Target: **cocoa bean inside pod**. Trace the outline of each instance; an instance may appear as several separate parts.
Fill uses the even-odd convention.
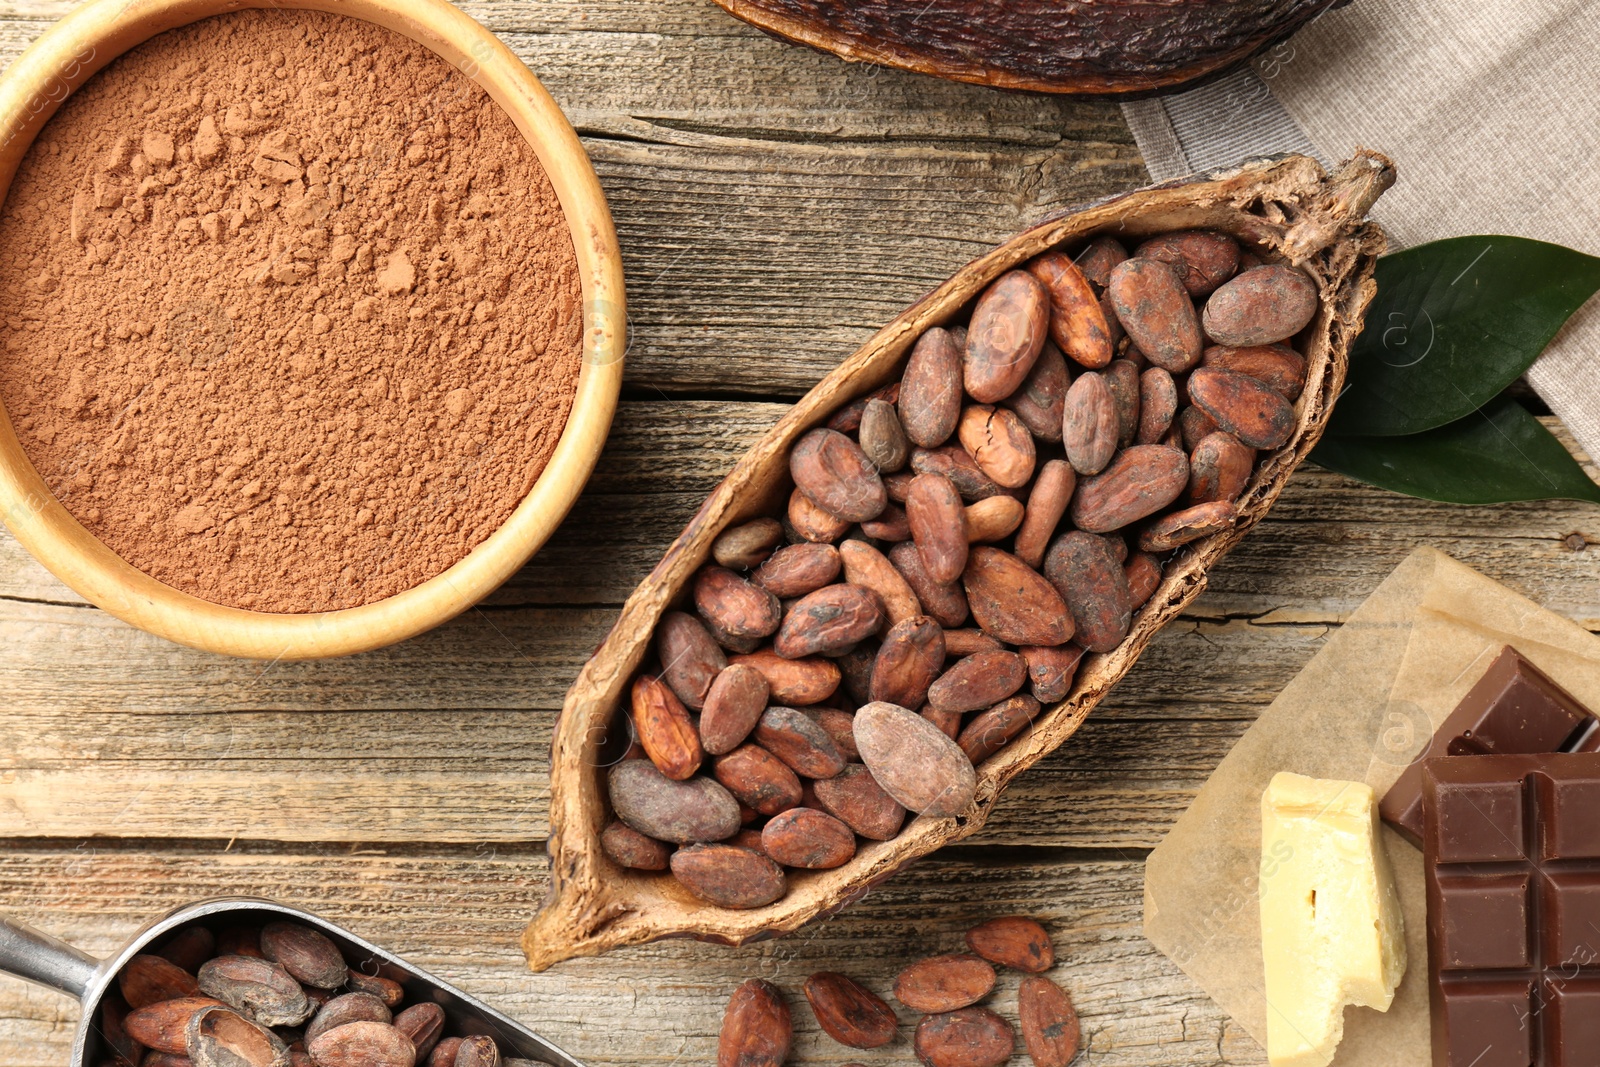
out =
[[[1000,402],[1012,410],[1036,439],[1054,443],[1061,442],[1063,414],[1066,393],[1071,383],[1070,375],[1064,358],[1055,344],[1046,342],[1035,365],[1019,389]]]
[[[782,524],[775,519],[762,517],[726,530],[712,543],[712,556],[719,565],[735,570],[748,570],[759,565],[782,543],[784,535]]]
[[[1132,607],[1137,610],[1147,602],[1159,586],[1162,578],[1162,571],[1160,563],[1153,554],[1138,551],[1132,555],[1124,566],[1129,585]]]
[[[839,576],[841,564],[837,549],[831,544],[803,543],[781,547],[755,570],[752,581],[782,599],[804,596],[834,582]]]
[[[1138,428],[1135,435],[1135,442],[1142,444],[1151,444],[1160,442],[1166,437],[1171,428],[1176,415],[1179,400],[1177,387],[1171,374],[1160,367],[1151,367],[1142,371],[1140,377],[1140,400]]]
[[[911,535],[908,518],[903,508],[894,503],[889,503],[876,519],[860,524],[861,533],[874,540],[896,543],[909,540]]]
[[[1052,647],[1024,646],[1018,650],[1026,662],[1032,695],[1043,704],[1053,704],[1065,699],[1071,689],[1079,663],[1086,650],[1076,643]]]
[[[1031,370],[1047,337],[1049,318],[1049,297],[1042,283],[1026,271],[1014,270],[1001,275],[980,295],[968,325],[966,349],[963,358],[963,378],[966,392],[980,403],[994,403],[1016,391]]]
[[[789,528],[793,533],[793,540],[817,543],[830,543],[838,540],[849,530],[851,523],[828,512],[814,502],[801,490],[797,488],[791,494],[786,516]]]
[[[1155,259],[1167,263],[1176,270],[1188,294],[1197,299],[1209,295],[1238,271],[1240,250],[1236,240],[1224,234],[1190,230],[1161,235],[1147,240],[1137,247],[1134,253],[1136,257]]]
[[[786,763],[757,744],[745,744],[714,760],[712,766],[713,777],[739,801],[762,815],[772,816],[799,805],[803,797],[800,780]]]
[[[1052,252],[1040,256],[1029,262],[1026,269],[1040,281],[1048,292],[1050,306],[1049,335],[1062,352],[1084,367],[1095,368],[1104,367],[1113,358],[1114,342],[1097,294],[1078,266],[1064,253]]]
[[[1140,377],[1144,368],[1133,360],[1124,358],[1115,360],[1105,368],[1103,373],[1115,403],[1118,427],[1118,446],[1125,447],[1132,443],[1136,435],[1140,419],[1141,389]]]
[[[650,762],[645,760],[626,760],[612,767],[608,774],[609,796],[618,818],[646,837],[678,844],[719,841],[731,836],[740,828],[739,805],[723,786],[705,777],[697,777],[681,783],[667,778]]]
[[[992,756],[1025,730],[1041,711],[1040,701],[1028,694],[1017,694],[974,716],[957,737],[958,746],[975,766]]]
[[[853,731],[853,713],[834,708],[826,708],[804,709],[818,723],[833,741],[842,756],[848,761],[859,761],[859,753],[855,746]]]
[[[671,850],[665,843],[647,837],[617,819],[606,826],[601,835],[601,846],[606,855],[621,866],[638,870],[659,871],[667,869]]]
[[[1124,449],[1106,470],[1079,483],[1069,510],[1073,523],[1082,530],[1097,533],[1110,533],[1164,509],[1187,488],[1189,474],[1187,456],[1180,450],[1161,445],[1141,445]],[[1060,642],[1017,641],[1013,643],[1044,644]]]
[[[805,995],[821,1028],[833,1039],[849,1047],[864,1049],[878,1048],[888,1044],[894,1039],[898,1026],[898,1021],[892,1008],[881,998],[854,980],[844,975],[831,972],[818,972],[808,978],[804,986]]]
[[[969,542],[966,534],[963,501],[954,484],[946,477],[936,474],[919,474],[912,484],[906,503],[906,513],[912,536],[926,573],[936,583],[951,583],[958,579],[966,566]]]
[[[1103,290],[1109,286],[1111,274],[1115,267],[1130,257],[1126,248],[1114,238],[1103,234],[1091,239],[1073,260],[1086,278],[1094,285]]]
[[[814,788],[819,806],[842,821],[856,833],[870,840],[887,841],[897,836],[904,822],[906,811],[873,777],[869,769],[864,764],[850,764],[832,778],[815,781]]]
[[[1005,699],[1020,690],[1026,681],[1026,665],[1021,656],[1010,651],[987,651],[973,654],[955,662],[929,686],[928,704],[937,710],[951,712],[969,712],[988,707]]]
[[[1203,315],[1205,333],[1219,344],[1231,346],[1257,346],[1282,341],[1297,334],[1310,323],[1317,311],[1318,295],[1316,283],[1301,270],[1281,264],[1268,264],[1245,271],[1221,287],[1207,300]]]
[[[727,665],[726,654],[699,619],[684,612],[666,612],[657,628],[656,639],[657,654],[662,664],[662,677],[685,707],[701,710],[713,681]]]
[[[965,594],[958,582],[937,582],[927,571],[921,552],[914,543],[896,544],[889,554],[890,562],[906,581],[926,613],[946,629],[958,628],[967,620],[969,612]]]
[[[826,812],[806,807],[793,807],[776,815],[768,821],[762,831],[763,850],[770,858],[784,866],[805,869],[833,869],[849,861],[855,854],[855,833],[844,823]]]
[[[747,665],[760,672],[768,683],[771,701],[791,706],[807,706],[825,701],[835,693],[841,681],[841,670],[836,664],[826,659],[815,657],[794,660],[782,658],[769,649],[732,657],[731,663]]]
[[[821,725],[803,712],[794,708],[774,706],[764,712],[755,729],[753,739],[760,746],[780,759],[797,773],[810,778],[822,779],[831,777],[844,768],[845,759]]]
[[[1110,651],[1126,637],[1131,621],[1131,596],[1123,568],[1106,539],[1080,530],[1067,532],[1053,543],[1044,561],[1044,574],[1061,594],[1072,616],[1075,628],[1074,641],[1089,651]]]
[[[878,472],[856,443],[841,433],[826,429],[816,429],[804,434],[796,443],[790,457],[790,472],[797,487],[820,508],[846,523],[857,523],[877,517],[887,502],[887,495]]]
[[[1202,439],[1195,447],[1190,457],[1190,477],[1187,496],[1191,503],[1236,500],[1246,488],[1254,468],[1255,451],[1230,434],[1219,431]]]
[[[852,434],[858,431],[865,412],[865,406],[873,400],[882,400],[891,404],[896,402],[900,387],[899,383],[895,382],[876,389],[861,398],[846,405],[827,420],[826,428],[846,434]]]
[[[1067,460],[1049,460],[1042,466],[1027,500],[1023,520],[1014,542],[1015,555],[1030,567],[1037,569],[1041,566],[1050,540],[1066,512],[1077,483],[1076,472]]]
[[[1176,421],[1181,434],[1182,447],[1186,451],[1191,451],[1207,436],[1218,431],[1218,426],[1205,412],[1195,406],[1186,406],[1180,411]]]
[[[282,966],[263,959],[241,956],[224,956],[209,961],[200,968],[197,979],[201,991],[265,1026],[297,1026],[311,1016],[314,1006],[298,983]]]
[[[875,664],[877,646],[868,640],[834,659],[843,676],[842,689],[839,698],[829,703],[855,708],[869,700],[871,674]]]
[[[960,736],[964,713],[943,711],[925,705],[918,714],[932,724],[947,737],[954,741]]]
[[[1294,410],[1282,395],[1260,380],[1234,371],[1202,367],[1190,374],[1186,386],[1191,401],[1205,412],[1218,426],[1252,448],[1273,449],[1285,444],[1294,428]]]
[[[954,1011],[925,1016],[917,1027],[913,1041],[918,1058],[931,1067],[999,1067],[1009,1059],[1015,1046],[1015,1033],[1010,1023],[987,1008],[969,1007]]]
[[[922,960],[903,969],[896,977],[893,990],[896,999],[912,1010],[927,1013],[947,1012],[972,1005],[991,993],[998,977],[992,965],[976,955],[967,953],[954,953]]]
[[[737,846],[724,844],[698,844],[679,849],[672,856],[671,869],[676,880],[697,897],[718,906],[734,909],[748,909],[762,907],[780,898],[786,890],[786,879],[781,867],[764,854]]]
[[[937,818],[954,816],[969,807],[976,793],[976,777],[972,764],[953,741],[930,722],[905,707],[874,701],[857,710],[855,721],[855,736],[863,761],[875,779],[899,804],[911,811]]]
[[[725,1011],[718,1044],[717,1067],[781,1067],[787,1059],[792,1041],[792,1023],[790,1010],[776,986],[760,979],[749,979],[735,990]]]
[[[998,496],[975,502],[964,509],[964,524],[967,540],[976,543],[990,543],[1003,541],[1018,529],[1024,517],[1025,507],[1020,501],[1008,496]]]
[[[697,730],[687,711],[670,688],[659,679],[648,675],[641,675],[632,683],[630,707],[636,735],[650,761],[669,779],[683,781],[693,776],[700,766],[703,755]]]
[[[1062,439],[1069,463],[1078,474],[1087,475],[1099,473],[1111,460],[1118,446],[1120,427],[1117,405],[1105,378],[1100,373],[1088,372],[1079,376],[1068,391],[1065,403]]]
[[[226,1007],[208,1007],[195,1013],[186,1027],[185,1052],[196,1067],[289,1067],[290,1058],[287,1046],[270,1030]]]
[[[918,449],[912,453],[911,467],[916,473],[939,474],[951,480],[964,500],[972,502],[994,495],[1007,494],[1007,490],[984,473],[970,454],[958,444],[930,450]]]
[[[885,612],[880,628],[885,630],[892,624],[923,614],[921,603],[909,584],[880,551],[862,541],[849,540],[839,546],[844,578],[847,582],[876,594]]]
[[[973,620],[996,639],[1013,644],[1055,645],[1064,643],[1073,637],[1072,620],[1059,594],[1047,580],[1014,556],[993,547],[973,546],[963,580]]]
[[[914,347],[907,363],[897,407],[902,426],[909,440],[921,448],[932,449],[943,445],[955,432],[962,401],[962,353],[949,331],[934,326],[923,333]]]
[[[329,1030],[306,1044],[306,1049],[316,1067],[412,1067],[416,1060],[416,1050],[409,1038],[392,1025],[378,1022],[357,1021]],[[458,1049],[456,1063],[461,1063],[461,1053]],[[463,1039],[462,1048],[472,1038]]]
[[[717,631],[735,638],[759,640],[777,632],[781,619],[781,607],[772,593],[753,584],[731,570],[718,566],[707,566],[699,571],[694,581],[693,596],[696,607],[703,619]]]
[[[904,467],[909,457],[910,445],[894,406],[881,400],[873,399],[866,404],[859,430],[860,447],[870,463],[881,473],[892,473]]]
[[[879,597],[869,589],[854,584],[838,584],[825,587],[800,599],[787,614],[774,642],[774,649],[779,656],[790,659],[840,652],[878,631],[885,620],[883,604]]]
[[[1215,345],[1207,347],[1203,353],[1201,365],[1246,374],[1263,382],[1278,392],[1291,403],[1297,400],[1303,391],[1307,374],[1305,358],[1283,343],[1258,346],[1238,347]]]
[[[1229,528],[1237,519],[1237,510],[1231,501],[1216,501],[1200,504],[1164,515],[1152,522],[1140,532],[1139,547],[1143,552],[1164,553]]]
[[[1203,339],[1199,319],[1178,272],[1168,264],[1154,259],[1134,257],[1120,264],[1113,270],[1108,288],[1118,320],[1128,336],[1151,363],[1174,373],[1186,372],[1197,364],[1202,353]]]
[[[1031,480],[1036,463],[1036,449],[1033,439],[1020,419],[1009,408],[986,405],[973,405],[964,409],[958,428],[958,435],[964,449],[972,456],[982,471],[998,484],[1006,488],[1021,488]]]
[[[1073,1005],[1066,992],[1049,979],[1039,976],[1030,976],[1023,979],[1018,992],[1018,1017],[1024,1045],[1035,1067],[1068,1067],[1080,1052],[1081,1024]]]
[[[870,699],[912,708],[920,707],[927,697],[929,687],[942,671],[945,659],[944,634],[937,622],[928,616],[916,616],[896,624],[888,631],[879,649],[873,666],[869,691]]]
[[[749,664],[732,664],[718,674],[710,689],[699,723],[699,731],[703,750],[713,756],[729,753],[748,736],[764,709],[770,694],[770,687],[764,675]]]

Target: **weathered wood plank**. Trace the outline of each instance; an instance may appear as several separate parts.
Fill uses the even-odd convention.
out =
[[[543,891],[542,858],[488,848],[451,853],[351,854],[333,849],[285,853],[184,848],[104,850],[88,843],[81,849],[6,848],[0,856],[0,886],[8,909],[94,952],[109,952],[145,920],[190,900],[244,891],[302,904],[398,952],[526,1022],[594,1067],[711,1062],[726,995],[744,977],[765,976],[789,992],[797,1029],[795,1063],[908,1063],[912,1013],[901,1009],[902,1033],[893,1045],[867,1054],[843,1048],[820,1034],[798,991],[806,976],[818,969],[844,970],[885,994],[897,969],[924,955],[957,948],[963,928],[992,915],[1019,912],[1038,916],[1050,927],[1060,960],[1052,975],[1070,990],[1084,1019],[1092,1063],[1109,1067],[1174,1067],[1204,1063],[1261,1064],[1263,1056],[1140,933],[1141,864],[1137,857],[1122,861],[1049,860],[1020,866],[1000,856],[966,852],[927,859],[840,915],[788,939],[738,950],[680,942],[618,952],[598,960],[571,961],[544,975],[528,976],[514,942]],[[0,982],[0,1061],[15,1067],[54,1067],[63,1062],[75,1012],[70,1002],[17,982]],[[1014,1019],[1017,975],[1008,975],[991,999],[996,1009]]]

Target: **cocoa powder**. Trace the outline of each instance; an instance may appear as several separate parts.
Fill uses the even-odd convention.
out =
[[[416,42],[370,23],[317,12],[241,11],[167,32],[122,56],[67,100],[26,155],[0,215],[0,396],[28,455],[68,511],[123,558],[163,582],[213,602],[271,612],[310,612],[357,606],[400,592],[454,565],[505,521],[548,462],[572,404],[581,356],[581,296],[572,241],[548,177],[506,114],[463,74]]]

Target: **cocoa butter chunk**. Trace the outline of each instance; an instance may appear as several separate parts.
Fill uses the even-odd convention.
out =
[[[971,805],[976,792],[976,775],[971,763],[954,741],[921,715],[896,705],[873,701],[856,711],[855,738],[863,761],[878,784],[906,809],[936,818],[955,816]]]
[[[743,847],[721,844],[699,844],[680,849],[672,855],[671,870],[678,882],[700,899],[719,906],[734,909],[749,909],[765,906],[782,897],[786,890],[786,880],[782,869],[769,857]],[[741,1059],[732,1062],[739,1065],[747,1061]]]
[[[795,445],[790,458],[790,471],[796,485],[818,507],[845,522],[856,523],[876,518],[887,502],[887,494],[878,471],[856,443],[842,433],[826,429],[815,429],[803,435]]]
[[[1281,264],[1269,264],[1245,271],[1218,289],[1206,302],[1203,319],[1206,334],[1219,344],[1234,346],[1266,345],[1292,337],[1310,323],[1318,310],[1317,284],[1301,270]]]
[[[1042,282],[1026,271],[1014,270],[1001,275],[981,294],[969,321],[962,373],[967,393],[980,403],[991,404],[1003,399],[1018,389],[1033,367],[1047,338],[1049,317],[1049,297]]]

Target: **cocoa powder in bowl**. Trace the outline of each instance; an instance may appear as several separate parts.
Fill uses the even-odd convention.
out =
[[[69,98],[27,152],[0,214],[0,397],[24,449],[56,496],[80,522],[129,563],[171,586],[215,603],[270,612],[311,612],[353,607],[404,591],[456,564],[506,520],[543,470],[568,419],[581,361],[581,291],[573,242],[550,180],[508,116],[462,73],[418,43],[374,24],[321,12],[256,10],[220,15],[160,35],[119,58]]]

